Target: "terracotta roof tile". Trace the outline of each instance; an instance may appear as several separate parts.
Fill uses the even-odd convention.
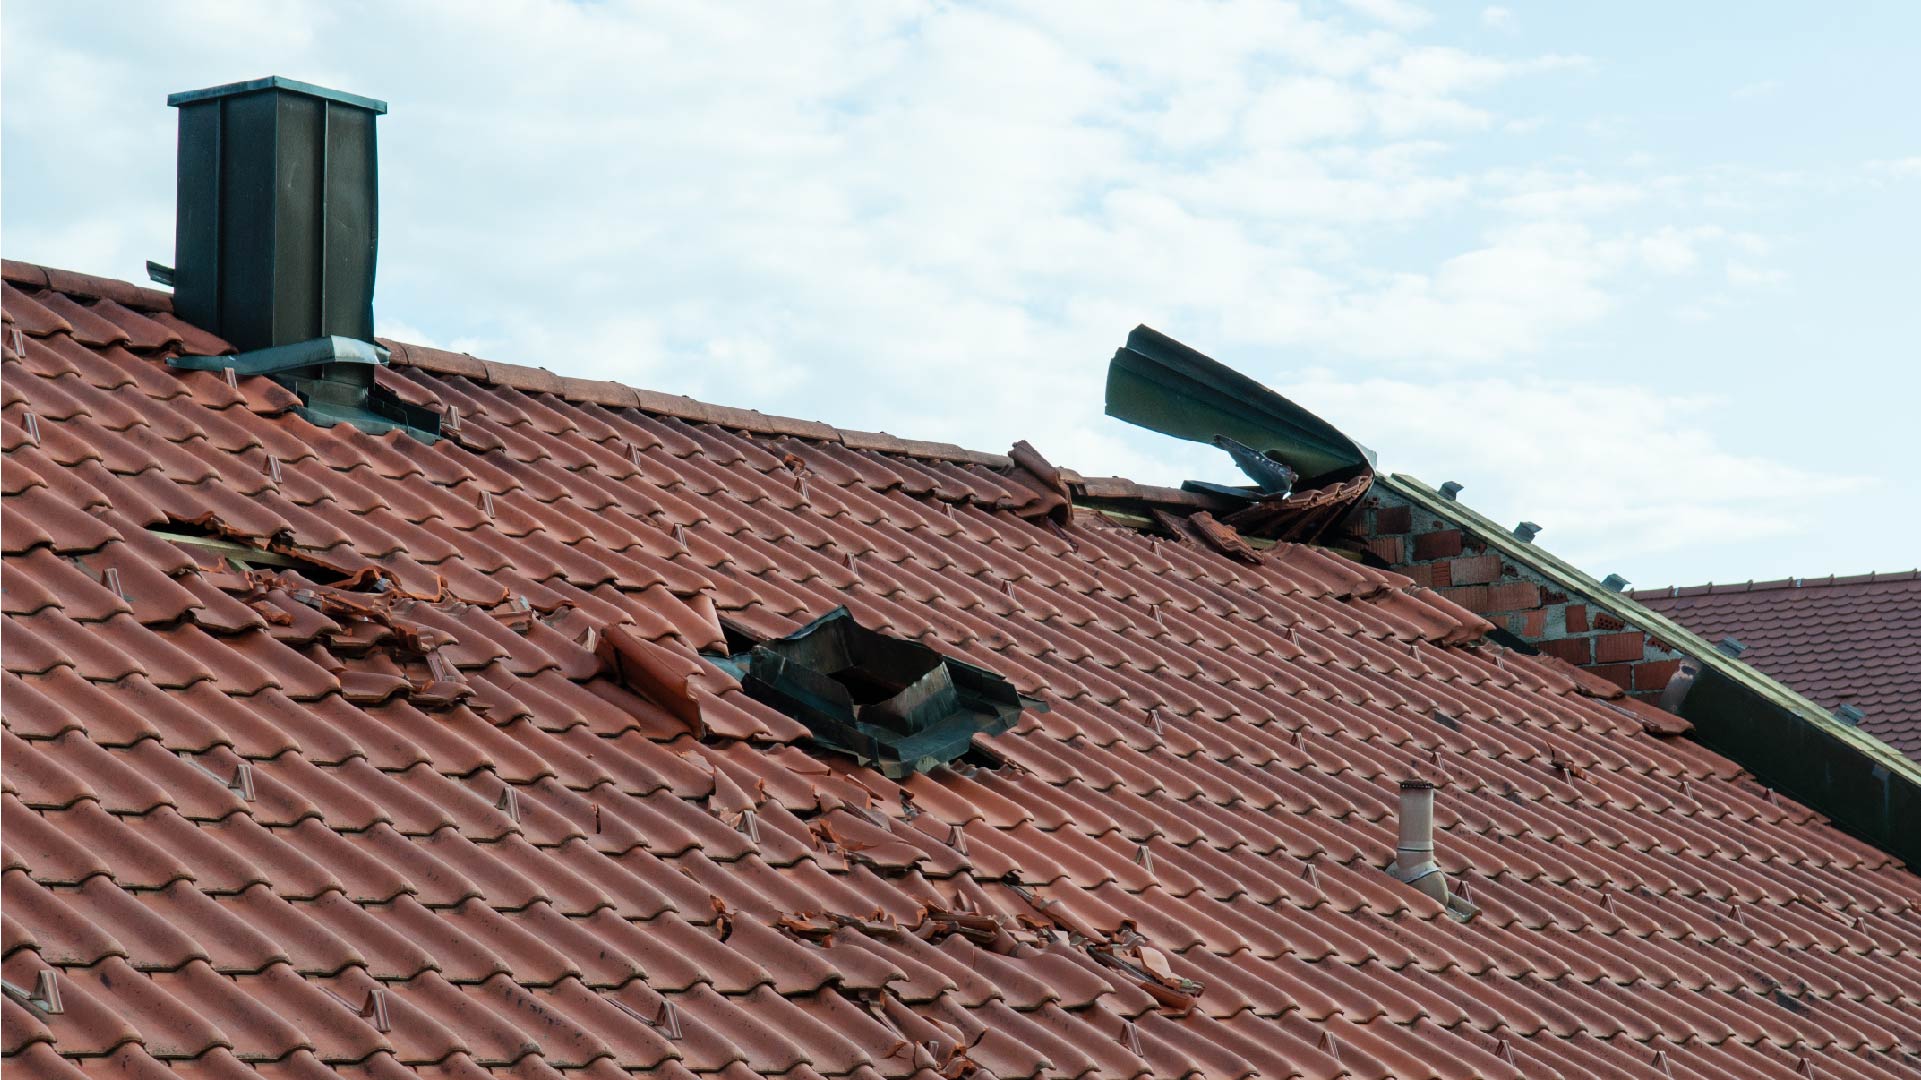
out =
[[[1860,726],[1910,757],[1921,762],[1921,571],[1902,572],[1634,591],[1631,595],[1645,606],[1673,618],[1711,642],[1733,637],[1746,647],[1739,659],[1778,679],[1831,711],[1851,703],[1865,714]]]
[[[1289,544],[1254,552],[1222,524],[1154,539],[1062,503],[1077,494],[1135,497],[1137,486],[1058,470],[1029,447],[1006,457],[793,421],[395,343],[381,380],[412,402],[459,409],[459,434],[436,445],[307,424],[271,380],[172,371],[164,356],[227,348],[171,316],[164,293],[8,262],[4,310],[27,344],[4,355],[5,919],[6,981],[28,990],[54,970],[64,1012],[4,999],[4,1052],[34,1075],[572,1076],[642,1068],[677,1077],[952,1077],[971,1066],[1002,1076],[1765,1075],[1914,1076],[1921,890],[1910,873],[1683,737],[1684,725],[1564,666],[1480,644],[1485,621],[1407,580]],[[944,767],[897,782],[805,748],[803,726],[749,699],[692,654],[720,643],[718,618],[781,634],[841,603],[869,623],[998,671],[1053,706],[980,747],[1005,765]],[[1387,875],[1399,778],[1439,776],[1440,860],[1482,909],[1467,926]],[[1086,945],[1134,948],[1205,988],[1189,1009],[1165,1005],[1147,975],[1097,962]],[[152,528],[215,534],[297,558],[242,574]],[[651,670],[612,675],[594,649],[613,633]]]

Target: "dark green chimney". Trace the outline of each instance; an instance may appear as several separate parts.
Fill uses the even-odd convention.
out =
[[[171,95],[167,103],[180,109],[174,307],[180,318],[221,335],[243,352],[336,336],[372,342],[377,225],[376,117],[387,112],[386,103],[275,76]]]

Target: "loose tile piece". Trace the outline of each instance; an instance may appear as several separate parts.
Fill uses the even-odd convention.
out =
[[[4,972],[0,1053],[26,1076],[460,1077],[700,1077],[1591,1076],[1921,1076],[1921,881],[1688,738],[1685,723],[1550,663],[1485,645],[1488,622],[1425,586],[1292,544],[1265,546],[1175,500],[1142,532],[1073,504],[1078,490],[1149,496],[1126,480],[1083,480],[1021,443],[1009,457],[804,423],[397,344],[381,384],[446,418],[441,443],[309,424],[271,380],[173,371],[165,357],[227,346],[173,317],[166,294],[7,262],[4,424]],[[811,743],[805,723],[760,703],[701,654],[783,636],[842,605],[863,625],[998,674],[1038,703],[948,763],[892,779]],[[1443,897],[1393,879],[1400,782],[1435,781],[1434,860],[1454,889]]]

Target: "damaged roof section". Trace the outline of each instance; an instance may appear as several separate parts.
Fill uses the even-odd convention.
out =
[[[737,678],[748,695],[802,721],[820,746],[850,755],[894,780],[958,760],[967,754],[977,735],[990,736],[1009,730],[1027,705],[1045,709],[1041,702],[1022,698],[1002,676],[916,643],[863,627],[842,606],[784,637],[762,641],[713,662]]]
[[[1231,555],[1252,557],[1245,538],[1313,543],[1402,570],[1424,584],[1515,583],[1449,590],[1473,606],[1472,596],[1575,600],[1586,633],[1589,609],[1621,634],[1598,648],[1619,649],[1638,632],[1657,662],[1647,672],[1672,668],[1685,656],[1699,677],[1673,690],[1666,703],[1698,726],[1698,736],[1880,846],[1910,860],[1921,859],[1921,833],[1908,826],[1921,808],[1921,765],[1902,754],[1921,737],[1907,738],[1900,751],[1853,725],[1857,718],[1818,705],[1756,666],[1757,656],[1717,649],[1668,616],[1693,605],[1759,608],[1749,596],[1733,601],[1694,590],[1659,599],[1624,593],[1567,564],[1534,542],[1542,527],[1528,521],[1508,530],[1461,503],[1458,482],[1436,492],[1410,476],[1376,473],[1374,456],[1351,437],[1284,396],[1151,328],[1139,326],[1109,364],[1108,415],[1175,437],[1220,446],[1255,483],[1249,488],[1190,482],[1183,487],[1201,495],[1240,500],[1234,508],[1189,513],[1189,521],[1210,535],[1232,534]],[[1849,698],[1899,699],[1915,664],[1901,665],[1901,644],[1858,637],[1846,652],[1824,643],[1850,632],[1843,611],[1823,621],[1812,604],[1798,605],[1809,625],[1789,627],[1782,615],[1756,615],[1753,622],[1805,642],[1803,656],[1822,655],[1837,674],[1816,677],[1808,660],[1790,661],[1806,683],[1849,681]],[[1371,535],[1365,523],[1368,501],[1418,509],[1451,527],[1424,538]],[[1888,603],[1862,602],[1876,628],[1915,624],[1915,573],[1881,584]],[[1493,631],[1505,643],[1556,652],[1543,611]],[[1475,577],[1438,581],[1435,557],[1459,554],[1462,535],[1473,536],[1479,556],[1458,561]],[[1599,654],[1556,653],[1571,663],[1592,664]],[[1145,510],[1164,530],[1171,515],[1157,505]],[[1887,729],[1909,737],[1908,722],[1896,717]],[[1723,618],[1714,633],[1740,629]],[[1607,651],[1604,662],[1630,659]]]
[[[669,1080],[1251,1077],[1899,1077],[1915,1072],[1921,883],[1895,859],[1849,837],[1686,736],[1677,720],[1567,665],[1486,644],[1487,622],[1400,574],[1193,519],[1234,510],[1210,494],[1157,491],[1047,465],[736,410],[398,344],[376,377],[410,402],[461,419],[439,443],[308,422],[272,378],[170,369],[167,355],[222,352],[149,290],[7,263],[0,413],[4,628],[5,1068],[25,1075],[436,1076],[662,1076]],[[808,753],[811,732],[702,658],[788,637],[839,605],[861,626],[998,674],[1051,706],[990,739],[1001,767],[939,766],[895,780],[840,753]],[[1395,794],[1412,761],[1438,785],[1433,859],[1475,919],[1449,919],[1450,901],[1395,880]],[[1169,512],[1167,530],[1121,527],[1088,503],[1131,500]],[[154,534],[190,524],[237,551]]]
[[[1270,541],[1315,542],[1345,518],[1365,495],[1372,478],[1372,454],[1339,430],[1272,389],[1145,325],[1135,328],[1109,364],[1105,407],[1109,416],[1176,438],[1209,444],[1223,451],[1253,483],[1243,487],[1189,480],[1183,490],[1227,500],[1216,508],[1221,521],[1244,535]]]

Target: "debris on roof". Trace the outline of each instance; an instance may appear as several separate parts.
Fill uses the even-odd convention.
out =
[[[993,736],[1011,728],[1025,707],[1047,708],[1041,701],[1023,698],[1002,676],[936,651],[916,641],[901,639],[862,626],[841,606],[785,636],[760,641],[713,661],[736,678],[748,695],[805,723],[817,744],[845,754],[895,780],[962,759],[978,736]]]
[[[697,402],[396,343],[374,378],[409,403],[461,419],[439,443],[309,422],[271,377],[173,369],[169,356],[227,351],[150,289],[8,262],[0,339],[4,633],[4,1039],[5,1067],[38,1077],[113,1074],[778,1077],[1131,1077],[1914,1076],[1921,1056],[1921,878],[1690,737],[1684,724],[1590,673],[1489,643],[1487,620],[1404,575],[1316,547],[1255,537],[1228,519],[1247,503]],[[999,767],[937,765],[893,779],[844,755],[807,753],[815,733],[703,659],[742,641],[779,642],[839,606],[860,626],[992,673],[1051,707],[990,738]],[[1434,815],[1438,863],[1477,917],[1388,877],[1398,790],[1412,760],[1447,786]],[[225,542],[302,561],[234,568],[223,549],[155,535],[191,522]]]
[[[1184,489],[1230,500],[1222,520],[1250,537],[1291,542],[1313,542],[1344,519],[1367,493],[1372,477],[1373,455],[1337,429],[1269,388],[1149,327],[1138,326],[1109,364],[1105,409],[1110,416],[1174,437],[1206,443],[1222,449],[1255,484],[1245,488],[1189,480]]]
[[[1693,725],[1693,736],[1740,762],[1768,784],[1805,801],[1856,834],[1910,860],[1921,860],[1921,758],[1877,737],[1876,721],[1851,726],[1761,661],[1760,639],[1736,621],[1707,620],[1692,630],[1678,617],[1696,603],[1767,604],[1745,587],[1624,592],[1627,582],[1616,574],[1601,582],[1491,520],[1409,476],[1392,474],[1376,477],[1362,511],[1350,517],[1349,530],[1379,564],[1405,574],[1495,622],[1511,642],[1584,669],[1637,697],[1683,715]],[[1805,643],[1804,657],[1833,657],[1833,678],[1850,683],[1861,693],[1906,694],[1920,665],[1902,662],[1921,653],[1921,583],[1908,573],[1862,584],[1888,591],[1882,600],[1842,600],[1825,616],[1811,603],[1754,622]],[[1706,635],[1739,630],[1742,653],[1713,644]],[[1879,726],[1901,738],[1900,720]]]

